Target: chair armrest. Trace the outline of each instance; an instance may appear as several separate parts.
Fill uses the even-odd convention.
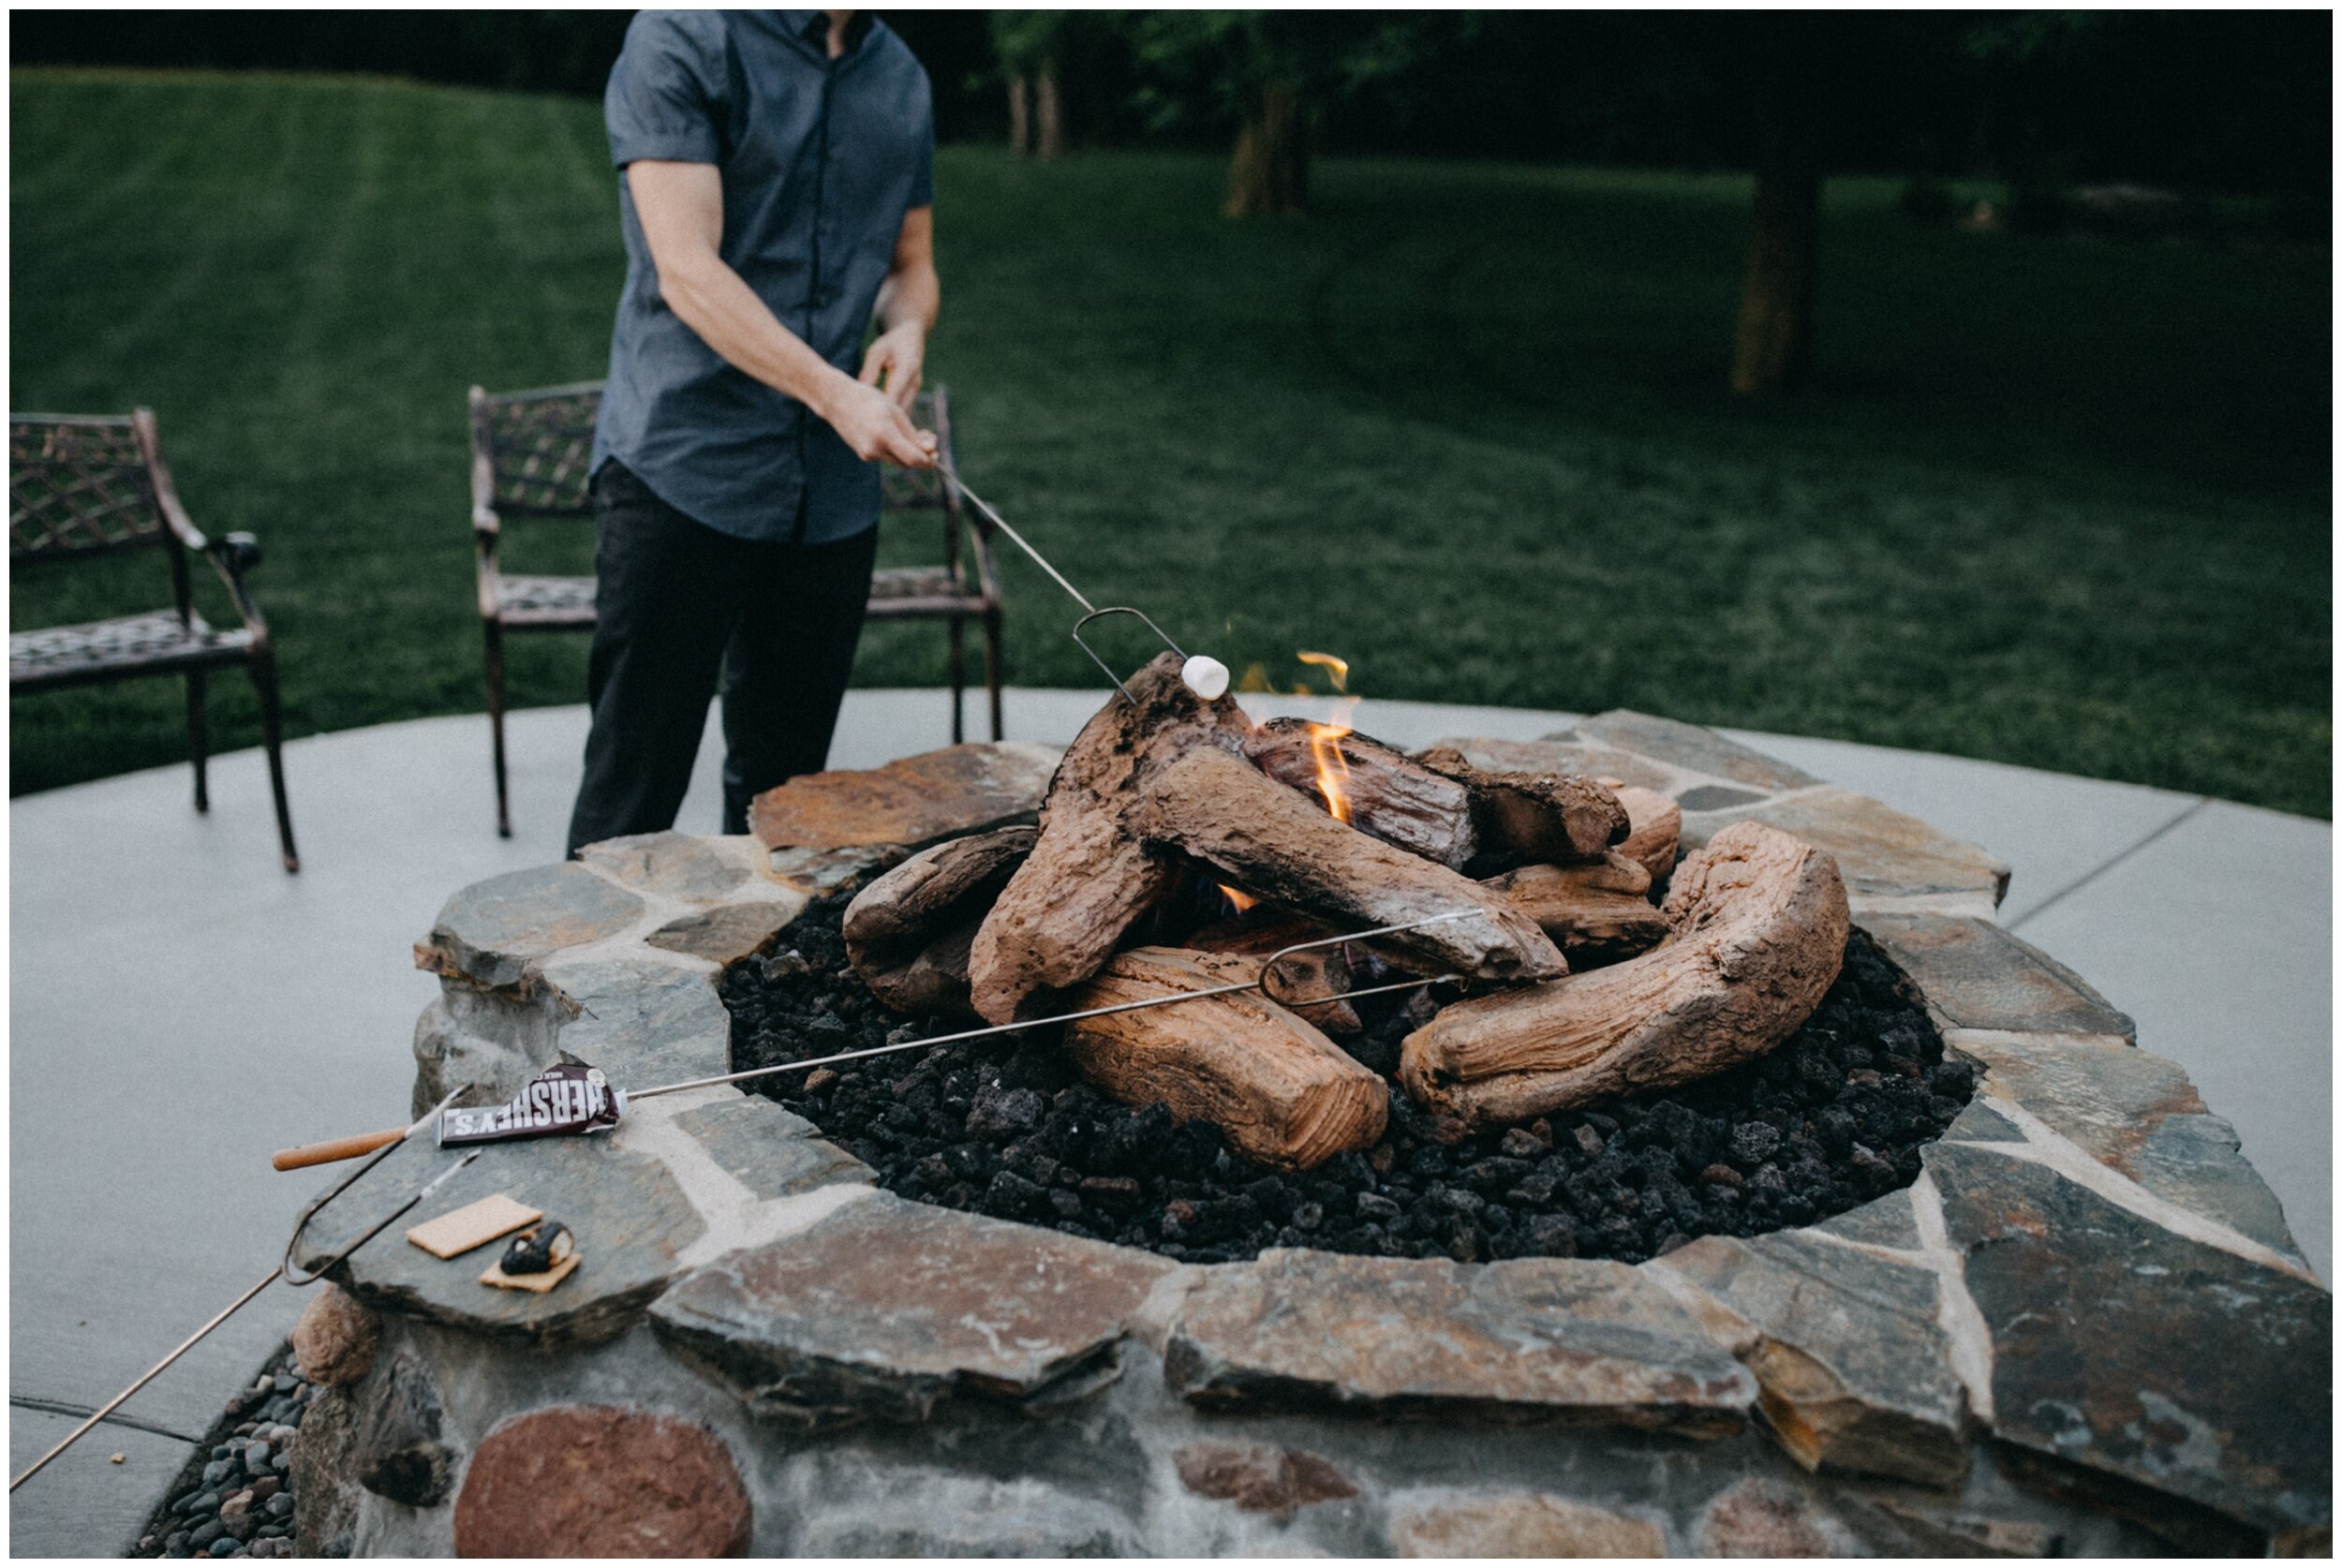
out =
[[[148,471],[157,506],[164,523],[185,549],[200,553],[210,548],[207,540],[192,522],[176,493],[170,471],[160,451],[156,420],[152,409],[141,407],[134,410],[133,424]]]
[[[477,602],[480,614],[487,621],[497,618],[500,598],[500,568],[497,555],[500,533],[497,515],[490,510],[484,523],[475,514],[474,526]]]
[[[267,642],[268,627],[244,582],[245,574],[258,568],[262,558],[261,549],[254,534],[239,531],[204,544],[201,551],[219,575],[246,627],[259,642]]]
[[[230,571],[238,578],[257,569],[263,557],[257,537],[247,531],[230,532],[221,540],[213,543],[211,549],[224,559]]]
[[[500,519],[495,507],[495,473],[489,436],[489,398],[482,388],[475,384],[468,390],[467,400],[471,451],[470,481],[472,525],[476,536],[492,537],[500,530]]]

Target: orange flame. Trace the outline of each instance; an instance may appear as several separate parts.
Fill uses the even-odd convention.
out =
[[[1340,746],[1341,740],[1354,732],[1348,720],[1349,712],[1354,710],[1355,699],[1332,723],[1311,721],[1309,725],[1310,749],[1316,767],[1316,785],[1332,817],[1346,824],[1353,821],[1349,784],[1350,776],[1346,759]]]
[[[1253,908],[1258,903],[1257,899],[1228,884],[1217,884],[1219,892],[1225,896],[1236,913],[1241,914]]]
[[[1327,671],[1334,689],[1338,692],[1347,692],[1348,661],[1337,656],[1315,651],[1300,651],[1296,656],[1298,661],[1321,667]]]

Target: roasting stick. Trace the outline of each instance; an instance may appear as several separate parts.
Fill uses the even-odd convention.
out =
[[[276,1170],[289,1170],[370,1154],[373,1158],[304,1208],[280,1264],[9,1483],[12,1492],[279,1278],[298,1286],[314,1282],[448,1181],[479,1155],[470,1151],[305,1279],[294,1277],[291,1254],[306,1223],[409,1137],[435,1122],[460,1091],[453,1091],[411,1126],[282,1151],[271,1161]],[[1271,982],[1280,961],[1296,954],[1365,939],[1396,934],[1479,914],[1479,910],[1459,910],[1419,920],[1292,944],[1269,955],[1253,980],[864,1049],[623,1093],[620,1103],[919,1049],[957,1043],[1253,990],[1285,1006],[1308,1006],[1338,997],[1295,999]],[[1460,981],[1461,975],[1450,973],[1430,978],[1416,978],[1339,993],[1340,1000]]]
[[[1068,1013],[841,1053],[826,1057],[688,1081],[628,1093],[629,1102],[789,1072],[801,1071],[930,1046],[955,1043],[1254,990],[1287,1007],[1303,1007],[1461,980],[1462,976],[1451,973],[1425,979],[1418,978],[1299,1000],[1279,995],[1268,983],[1276,964],[1288,955],[1320,947],[1415,929],[1481,913],[1468,909],[1411,922],[1290,945],[1267,958],[1256,979],[1094,1008]]]
[[[1075,1022],[1252,991],[1286,1007],[1302,1007],[1460,981],[1465,977],[1455,973],[1405,980],[1319,997],[1294,998],[1273,982],[1279,963],[1290,955],[1366,939],[1401,933],[1481,914],[1477,910],[1459,910],[1422,919],[1292,944],[1268,955],[1255,979],[1008,1024],[987,1027],[633,1090],[616,1090],[620,1107],[643,1100],[909,1051],[997,1037]],[[278,1169],[290,1169],[353,1157],[381,1134],[372,1134],[281,1152],[273,1161]]]
[[[296,1286],[309,1284],[429,1196],[478,1155],[474,1152],[458,1159],[451,1167],[346,1248],[329,1264],[305,1279],[294,1279],[290,1258],[292,1242],[279,1264],[10,1481],[11,1494],[280,1278]],[[376,1157],[305,1207],[293,1235],[297,1241],[301,1227],[387,1155],[391,1146],[428,1126],[455,1097],[455,1090],[410,1127],[393,1131],[389,1138],[350,1139],[318,1146],[329,1148],[363,1143],[378,1151]],[[353,1148],[334,1158],[350,1158],[364,1150]]]
[[[1112,680],[1124,698],[1135,705],[1136,700],[1108,664],[1082,637],[1083,629],[1097,618],[1126,614],[1138,619],[1182,660],[1181,680],[1189,688],[1208,701],[1217,700],[1228,690],[1229,673],[1224,664],[1208,655],[1189,656],[1144,612],[1129,606],[1097,607],[989,504],[965,484],[948,455],[939,451],[936,466],[947,482],[981,513],[986,522],[1004,534],[1077,602],[1086,613],[1075,624],[1071,634],[1077,644]]]
[[[948,456],[939,453],[936,466],[946,481],[995,527],[1003,533],[1038,565],[1087,612],[1095,614],[1098,608],[1071,583],[988,503],[977,495],[961,480]]]
[[[10,1482],[10,1493],[25,1483],[234,1313],[277,1280],[283,1272],[281,1265],[274,1268],[166,1356],[101,1407]]]

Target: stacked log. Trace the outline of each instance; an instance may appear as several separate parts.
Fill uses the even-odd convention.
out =
[[[1769,1050],[1801,1024],[1837,972],[1848,929],[1844,888],[1829,857],[1768,826],[1737,824],[1678,867],[1681,807],[1657,792],[1569,776],[1481,770],[1450,747],[1408,756],[1368,737],[1282,719],[1255,729],[1231,700],[1198,698],[1168,654],[1147,667],[1085,727],[1057,770],[1039,823],[937,846],[874,882],[847,912],[852,958],[882,1000],[903,1012],[975,1013],[996,1024],[1240,984],[1225,994],[1068,1024],[1064,1046],[1086,1077],[1117,1098],[1216,1122],[1247,1159],[1293,1171],[1379,1138],[1386,1112],[1384,1083],[1326,1037],[1359,1028],[1343,948],[1317,949],[1282,964],[1264,996],[1260,968],[1278,950],[1331,934],[1432,922],[1363,942],[1375,957],[1416,976],[1455,976],[1481,991],[1440,1012],[1404,1043],[1400,1081],[1429,1108],[1480,1126],[1699,1077]],[[1191,893],[1218,880],[1267,904],[1252,917],[1194,929]],[[1327,758],[1338,758],[1339,801],[1324,788]]]
[[[1147,839],[1203,861],[1256,898],[1368,929],[1449,915],[1442,923],[1376,939],[1376,948],[1396,953],[1433,972],[1452,972],[1474,980],[1525,981],[1567,973],[1562,953],[1508,898],[1441,865],[1359,833],[1263,774],[1241,757],[1208,747],[1190,747],[1153,764],[1143,777],[1136,827]]]
[[[1668,922],[1649,896],[1652,876],[1643,865],[1614,850],[1602,860],[1571,866],[1537,865],[1522,867],[1488,880],[1485,884],[1508,895],[1561,947],[1574,967],[1631,956],[1657,945],[1668,933]]]
[[[1086,1079],[1127,1104],[1166,1103],[1179,1120],[1206,1119],[1221,1127],[1231,1146],[1256,1163],[1280,1171],[1307,1170],[1341,1152],[1371,1146],[1383,1135],[1387,1109],[1386,1083],[1301,1018],[1250,990],[1086,1021],[1066,1027],[1064,1047]],[[1068,998],[1079,1011],[1258,980],[1258,958],[1149,946],[1116,954],[1097,978]]]
[[[1764,823],[1728,825],[1676,869],[1664,910],[1671,939],[1638,958],[1555,981],[1460,1001],[1445,1009],[1403,1043],[1400,1079],[1408,1091],[1426,1105],[1478,1126],[1519,1119],[1706,1076],[1770,1051],[1802,1024],[1839,972],[1849,927],[1845,893],[1834,862],[1822,852]]]
[[[1678,853],[1682,812],[1676,802],[1654,791],[1606,779],[1599,781],[1613,791],[1629,817],[1629,835],[1615,847],[1615,851],[1642,864],[1654,882],[1664,882],[1674,868]]]
[[[1355,731],[1327,735],[1326,726],[1297,718],[1280,718],[1262,725],[1245,751],[1265,775],[1315,801],[1323,801],[1320,754],[1329,752],[1340,761],[1339,787],[1349,824],[1369,836],[1460,873],[1480,852],[1470,795],[1464,786]]]
[[[1039,830],[1029,826],[1012,826],[932,846],[873,880],[848,905],[841,930],[852,966],[882,1003],[901,1014],[934,1014],[969,1021],[978,1018],[971,999],[970,959],[976,934],[1002,889],[1032,851]]]
[[[1167,890],[1176,877],[1176,862],[1126,828],[1126,818],[1139,806],[1138,777],[1147,762],[1170,750],[1240,751],[1253,726],[1228,697],[1208,702],[1183,685],[1178,657],[1165,652],[1127,682],[1133,702],[1113,698],[1086,725],[1060,762],[1041,813],[1037,844],[1001,895],[973,941],[970,963],[972,1006],[995,1025],[1015,1021],[1043,992],[1076,985],[1100,971],[1132,925]]]
[[[1273,998],[1328,1035],[1348,1036],[1361,1032],[1364,1024],[1352,1005],[1339,998],[1353,986],[1353,969],[1344,945],[1312,947],[1280,958],[1267,988]],[[1179,945],[1201,952],[1249,957],[1265,963],[1288,948],[1338,937],[1341,934],[1322,923],[1276,911],[1253,910],[1251,916],[1218,922],[1191,933]],[[1333,999],[1312,1003],[1302,1001],[1310,997]]]
[[[1500,848],[1531,863],[1565,864],[1597,860],[1629,835],[1629,817],[1615,793],[1593,780],[1574,776],[1493,772],[1476,767],[1454,747],[1437,747],[1416,754],[1415,762],[1463,786],[1472,800],[1478,837],[1485,848]]]

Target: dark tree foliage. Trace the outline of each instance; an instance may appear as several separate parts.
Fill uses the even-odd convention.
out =
[[[632,14],[628,11],[133,11],[27,10],[9,19],[12,63],[387,73],[433,81],[600,96]]]
[[[1330,10],[1241,10],[1136,12],[1128,23],[1141,80],[1135,98],[1156,129],[1214,125],[1235,130],[1226,211],[1234,217],[1300,212],[1307,206],[1309,159],[1320,115],[1327,106],[1382,88],[1386,100],[1404,99],[1408,84],[1476,34],[1481,19],[1475,12],[1363,12]]]
[[[12,64],[341,72],[395,75],[429,81],[600,97],[632,11],[108,11],[20,9],[9,18]],[[927,66],[934,84],[939,135],[947,141],[993,134],[1000,117],[991,92],[978,89],[991,58],[986,16],[977,11],[882,12]]]
[[[1795,36],[1816,85],[1816,157],[1828,173],[1987,174],[2021,183],[2131,179],[2199,190],[2321,195],[2331,184],[2331,17],[2324,11],[2199,10],[2089,12],[1779,12],[1492,11],[1431,20],[1414,13],[1329,13],[1302,28],[1296,13],[1086,14],[1076,57],[1058,61],[1066,138],[1073,146],[1155,140],[1224,148],[1240,123],[1232,86],[1251,68],[1240,52],[1218,70],[1169,69],[1143,48],[1151,28],[1176,35],[1299,32],[1297,57],[1311,57],[1310,27],[1335,40],[1348,66],[1317,76],[1307,114],[1315,151],[1749,170],[1758,155],[1744,73],[1752,51]],[[432,81],[599,96],[629,12],[160,11],[18,10],[9,21],[12,63],[368,71]],[[1005,137],[1008,101],[986,12],[882,12],[928,65],[944,140]]]

